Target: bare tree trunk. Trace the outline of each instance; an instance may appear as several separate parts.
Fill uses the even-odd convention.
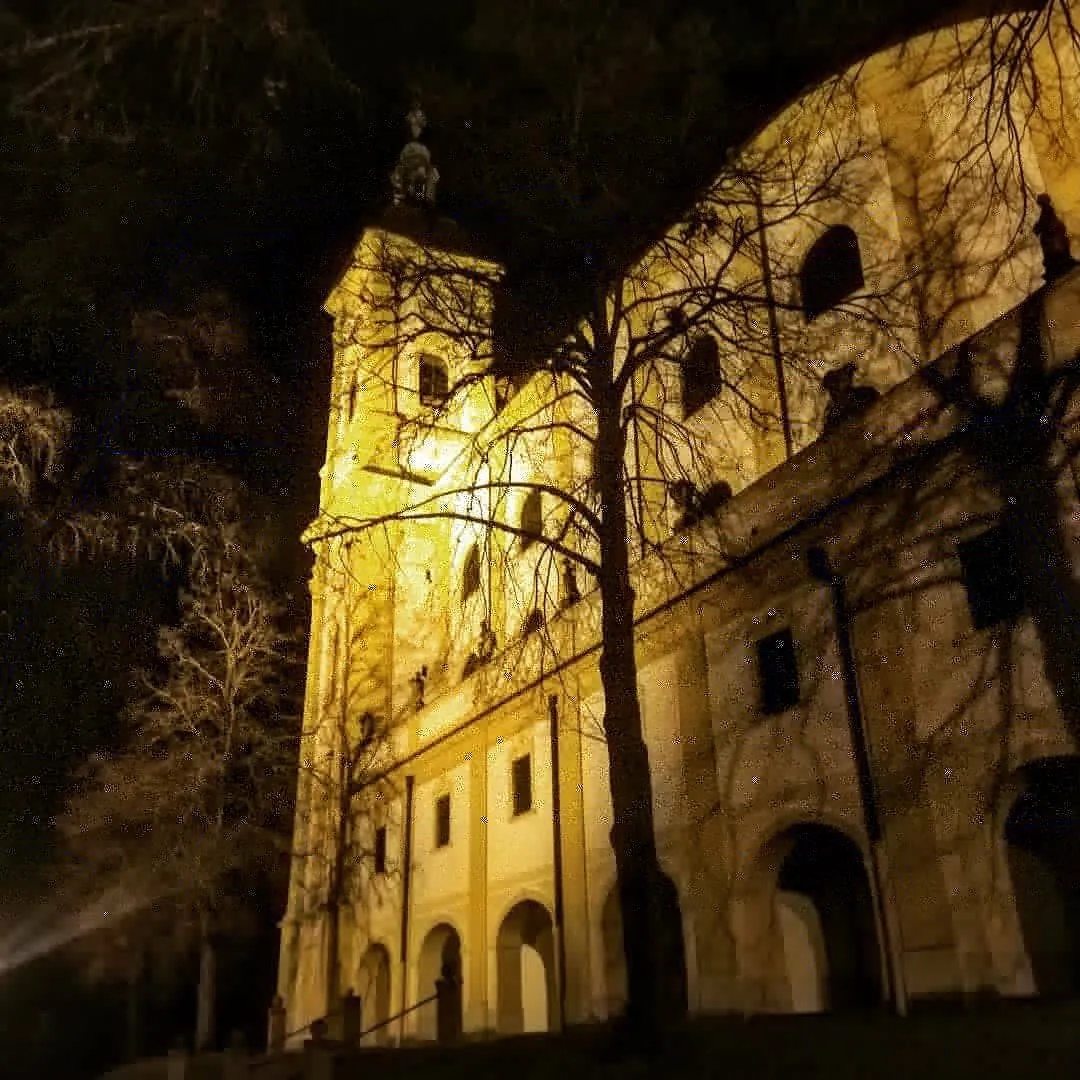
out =
[[[345,695],[345,684],[343,675],[337,777],[337,796],[336,820],[331,821],[333,850],[327,887],[327,940],[325,964],[325,1013],[327,1017],[339,1007],[341,996],[341,966],[342,912],[348,884],[346,880],[351,843],[350,811],[353,794],[352,773],[353,749],[349,744],[349,737]]]
[[[197,1011],[195,1037],[195,1049],[202,1052],[211,1048],[215,1038],[216,988],[216,948],[212,939],[210,913],[204,909],[200,916],[200,964],[197,997]]]
[[[623,476],[625,441],[618,408],[599,408],[595,477],[602,507],[601,551],[599,585],[602,602],[602,651],[599,667],[605,699],[604,729],[608,748],[613,816],[611,839],[616,862],[627,973],[627,1028],[630,1033],[648,1040],[659,1030],[664,1016],[660,990],[663,980],[657,897],[658,865],[655,844],[650,766],[644,738],[636,676],[634,625],[634,595],[629,578],[628,527]]]

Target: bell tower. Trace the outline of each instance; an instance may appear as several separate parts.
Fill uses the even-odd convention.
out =
[[[340,566],[326,567],[329,582],[346,567],[355,616],[363,609],[362,652],[350,646],[348,664],[355,680],[358,664],[372,667],[368,708],[394,722],[416,711],[410,707],[439,676],[448,600],[453,591],[454,527],[439,511],[440,489],[453,485],[450,477],[470,438],[494,417],[494,385],[484,373],[490,364],[492,291],[503,271],[497,263],[480,255],[462,228],[435,209],[438,171],[420,137],[427,120],[416,103],[405,119],[411,136],[390,175],[391,205],[362,233],[349,265],[323,305],[334,321],[334,358],[326,461],[322,470],[320,513],[305,537],[322,560],[337,550]],[[405,507],[421,507],[404,521],[399,512]],[[319,538],[336,537],[335,544],[320,543]]]

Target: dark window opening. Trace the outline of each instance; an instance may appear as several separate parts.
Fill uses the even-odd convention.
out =
[[[466,602],[480,587],[480,554],[477,545],[473,544],[467,553],[464,565],[462,579],[462,603]]]
[[[441,848],[449,845],[451,832],[451,804],[450,795],[446,794],[437,798],[435,806],[435,847]]]
[[[798,665],[795,645],[790,629],[784,629],[757,641],[758,669],[762,711],[768,714],[778,714],[799,703],[799,684]]]
[[[719,351],[716,339],[709,335],[700,335],[691,342],[682,360],[682,397],[684,418],[693,414],[718,395],[722,388],[722,380]]]
[[[526,754],[512,761],[512,789],[513,813],[516,817],[532,809],[531,755]]]
[[[521,549],[525,550],[541,537],[543,525],[543,511],[542,492],[538,490],[532,490],[527,496],[523,504],[519,526],[523,534],[521,538]]]
[[[864,275],[857,235],[849,226],[842,225],[829,228],[810,248],[799,271],[803,311],[808,322],[838,305],[864,286]]]
[[[419,360],[419,395],[421,404],[428,406],[438,405],[444,402],[449,395],[449,383],[447,369],[441,362],[435,359],[426,357]]]
[[[974,628],[980,629],[1005,621],[1013,621],[1022,611],[1025,604],[1014,540],[1002,525],[998,525],[958,545],[961,572]]]
[[[386,870],[387,840],[387,830],[385,826],[376,828],[374,838],[374,870],[376,874],[384,874]]]

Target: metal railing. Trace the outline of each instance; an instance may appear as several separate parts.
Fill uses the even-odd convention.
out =
[[[385,1027],[426,1005],[439,1000],[440,992],[436,989],[436,993],[427,997],[392,1016],[385,1019],[360,1033],[357,1037],[358,1042],[368,1035]]]
[[[358,1033],[354,1038],[357,1043],[369,1035],[388,1026],[423,1007],[437,1001],[441,995],[437,985],[435,993],[382,1020],[368,1028]],[[322,1016],[318,1017],[287,1033],[282,1038],[283,1046],[296,1037],[309,1030],[318,1023],[328,1023],[330,1019],[344,1015],[344,1009],[340,1007]],[[272,1053],[274,1048],[268,1048]]]

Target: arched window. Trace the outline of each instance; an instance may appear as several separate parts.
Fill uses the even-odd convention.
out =
[[[449,394],[449,380],[446,366],[436,358],[429,356],[422,356],[419,361],[419,371],[418,378],[420,404],[427,406],[439,405],[446,400]]]
[[[692,340],[682,359],[682,397],[684,418],[690,416],[719,394],[722,384],[719,350],[715,338],[710,335],[699,335]]]
[[[864,276],[857,234],[847,225],[832,226],[816,240],[807,253],[800,271],[800,283],[803,309],[808,322],[838,305],[864,285]]]
[[[468,551],[464,564],[462,579],[462,603],[467,602],[470,597],[480,589],[480,553],[477,545],[473,544]]]
[[[519,526],[523,534],[521,538],[521,550],[525,550],[541,537],[543,525],[543,509],[542,492],[538,490],[532,490],[527,495],[522,507]]]

